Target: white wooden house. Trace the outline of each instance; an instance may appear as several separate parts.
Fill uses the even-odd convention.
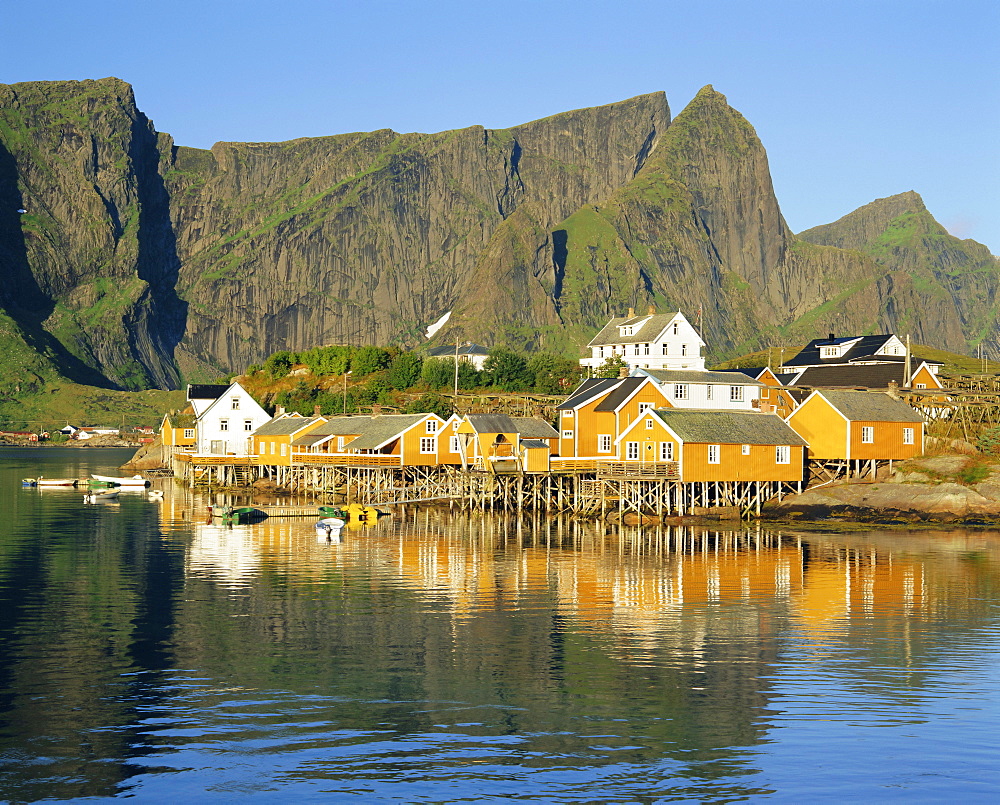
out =
[[[250,436],[272,418],[237,381],[223,390],[215,399],[205,405],[197,416],[195,452],[200,455],[228,455],[245,456],[251,454]]]
[[[721,372],[706,370],[669,370],[633,369],[632,377],[649,377],[660,386],[663,394],[673,408],[728,410],[759,410],[761,403],[761,390],[766,386],[761,382],[739,373]]]
[[[629,309],[627,316],[612,318],[587,346],[589,354],[580,360],[581,366],[597,370],[609,357],[618,356],[631,368],[704,370],[705,366],[703,354],[705,343],[698,333],[681,312],[670,314],[657,314],[651,306],[645,315],[636,316],[633,309]]]

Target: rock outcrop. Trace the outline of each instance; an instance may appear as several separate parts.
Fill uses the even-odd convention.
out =
[[[181,380],[240,370],[279,349],[299,350],[330,343],[420,345],[425,326],[452,312],[436,341],[466,338],[488,344],[575,353],[607,319],[629,307],[700,311],[711,359],[828,332],[904,331],[937,346],[963,351],[978,339],[994,337],[998,266],[983,246],[947,236],[912,193],[883,201],[798,237],[788,230],[774,195],[764,149],[751,125],[709,86],[672,122],[665,95],[656,93],[496,131],[476,127],[435,134],[401,134],[388,130],[270,143],[218,143],[209,151],[178,146],[137,110],[130,86],[114,78],[95,81],[0,85],[0,269],[7,280],[0,289],[0,393],[16,394],[9,377],[37,386],[53,375],[121,388],[173,387]]]

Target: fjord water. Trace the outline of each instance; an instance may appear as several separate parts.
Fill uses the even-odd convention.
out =
[[[310,519],[227,526],[206,522],[207,500],[166,479],[162,501],[138,492],[122,493],[119,503],[84,505],[77,490],[21,489],[20,478],[114,472],[127,452],[67,449],[3,450],[0,464],[0,800],[119,798],[212,800],[328,798],[338,801],[734,801],[996,799],[1000,710],[1000,536],[996,532],[944,531],[811,534],[761,529],[645,528],[554,518],[419,511],[345,533],[340,544],[316,539]]]

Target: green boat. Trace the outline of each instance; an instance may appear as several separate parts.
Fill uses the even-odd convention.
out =
[[[251,506],[242,507],[224,506],[218,509],[213,509],[213,516],[217,515],[220,516],[223,523],[231,523],[240,524],[258,520],[267,517],[266,513]]]

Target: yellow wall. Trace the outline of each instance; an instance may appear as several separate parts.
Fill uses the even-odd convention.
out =
[[[718,464],[708,464],[708,443],[685,443],[682,450],[681,463],[681,480],[685,482],[724,481],[773,481],[796,482],[802,480],[804,461],[804,446],[789,445],[789,464],[776,463],[776,445],[749,445],[749,455],[743,455],[742,444],[719,444],[720,460]]]
[[[787,422],[809,445],[809,457],[819,459],[847,459],[847,421],[825,399],[818,395],[812,395],[787,418]]]
[[[561,410],[557,426],[560,436],[558,451],[560,456],[599,457],[614,459],[614,442],[627,427],[638,418],[640,403],[652,403],[654,408],[669,408],[673,406],[656,383],[648,381],[616,412],[594,410],[615,390],[613,389],[576,410],[576,417],[565,417]],[[610,435],[612,444],[611,451],[607,453],[598,453],[598,437],[602,434]],[[573,428],[575,439],[562,439],[562,431],[568,428]]]
[[[851,458],[859,460],[880,459],[905,459],[922,454],[922,423],[874,422],[851,422]],[[903,445],[903,430],[906,426],[914,429],[914,445]],[[873,427],[873,443],[865,443],[861,442],[863,425]]]
[[[939,389],[943,387],[937,377],[930,372],[926,366],[921,366],[919,370],[915,373],[911,379],[911,387],[915,389],[918,384],[923,384],[928,389]]]

